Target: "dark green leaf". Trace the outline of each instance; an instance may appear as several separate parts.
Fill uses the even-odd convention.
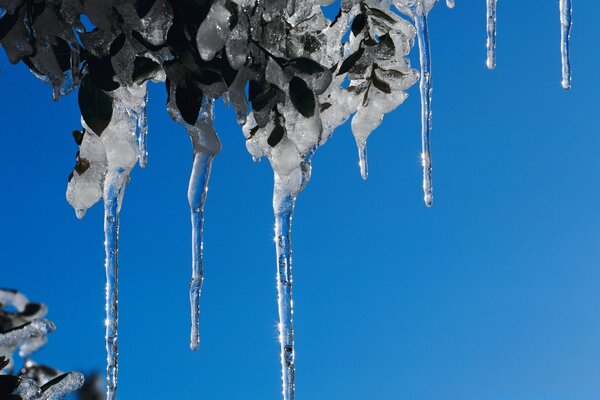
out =
[[[98,86],[88,76],[83,81],[78,93],[78,101],[82,117],[87,125],[99,136],[109,124],[112,117],[113,109],[113,101],[111,97]]]
[[[357,51],[344,60],[337,75],[341,75],[348,72],[356,63],[361,57],[365,51],[364,48],[360,47]]]
[[[355,37],[359,35],[365,27],[366,25],[367,19],[365,15],[361,13],[356,16],[353,21],[351,29],[353,34]]]
[[[57,37],[57,44],[52,47],[59,65],[62,71],[68,71],[71,67],[71,49],[69,45],[66,41],[62,39]]]
[[[194,125],[196,124],[201,106],[203,94],[201,90],[193,85],[188,85],[186,86],[177,86],[175,92],[175,98],[177,107],[184,121],[190,125]]]
[[[110,57],[106,56],[101,58],[91,57],[88,59],[87,63],[89,71],[89,75],[95,86],[97,86],[105,91],[112,91],[118,88],[119,84],[114,81],[115,72],[112,65]]]
[[[285,133],[285,130],[283,126],[277,121],[276,125],[273,130],[269,136],[267,140],[267,142],[271,147],[275,147],[283,138]]]
[[[375,87],[381,91],[387,94],[391,94],[391,88],[388,83],[387,83],[382,80],[373,72],[372,75],[372,82]]]
[[[6,13],[0,20],[0,40],[2,40],[7,33],[10,32],[19,18],[19,13],[11,14]]]
[[[326,103],[322,103],[320,107],[320,112],[323,112],[328,109],[332,106],[332,104],[328,102],[324,102]]]
[[[141,18],[145,17],[151,9],[156,2],[156,0],[136,0],[135,3],[135,7],[137,15]]]
[[[324,72],[327,69],[317,62],[312,60],[308,58],[296,58],[287,62],[288,65],[296,70],[301,73],[308,74],[315,74]]]
[[[293,77],[289,84],[289,90],[291,102],[294,106],[304,117],[309,118],[314,115],[315,105],[315,99],[314,94],[305,81],[297,77]]]
[[[74,169],[78,174],[78,175],[82,175],[90,166],[90,162],[85,158],[77,158],[77,163]]]
[[[141,83],[145,81],[153,78],[160,69],[160,65],[152,60],[148,58],[144,57],[136,57],[134,63],[134,67],[132,77],[133,81],[137,83]]]
[[[69,375],[69,373],[65,373],[54,378],[46,383],[40,388],[42,392],[45,392],[53,386],[60,382],[64,379]]]
[[[0,375],[0,398],[4,399],[6,395],[7,396],[13,393],[19,385],[20,381],[17,376],[7,375]]]
[[[119,52],[123,47],[127,38],[125,34],[123,33],[122,33],[114,39],[110,46],[109,53],[110,57],[113,57],[119,53]]]

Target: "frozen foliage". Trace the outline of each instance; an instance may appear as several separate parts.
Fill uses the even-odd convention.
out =
[[[331,21],[320,8],[331,0],[55,0],[0,0],[0,42],[12,63],[23,62],[38,77],[52,86],[55,100],[79,86],[78,99],[83,129],[72,132],[79,149],[67,189],[67,199],[80,219],[97,202],[103,199],[106,261],[106,310],[107,398],[116,398],[118,371],[118,245],[119,217],[126,185],[136,163],[145,168],[148,158],[147,82],[164,83],[168,95],[167,110],[170,116],[185,129],[192,142],[193,160],[188,192],[192,230],[192,275],[189,289],[191,316],[190,348],[197,351],[200,341],[200,297],[203,279],[203,235],[204,209],[213,160],[222,147],[213,125],[213,105],[220,97],[235,110],[249,153],[256,160],[266,156],[274,172],[273,200],[277,262],[277,281],[283,400],[294,399],[295,378],[292,283],[291,224],[296,198],[310,179],[312,157],[338,127],[351,119],[351,130],[357,145],[360,173],[365,180],[368,176],[367,141],[384,117],[407,99],[407,90],[419,80],[421,104],[421,156],[425,205],[433,205],[431,145],[432,115],[432,68],[427,16],[439,0],[339,0],[339,14]],[[27,354],[44,343],[46,334],[54,327],[38,315],[0,340],[0,346]],[[571,27],[571,0],[560,0],[562,36],[563,88],[570,88],[569,38]],[[487,0],[487,66],[495,67],[496,0]],[[16,309],[29,319],[23,298],[8,295]],[[417,44],[419,56],[419,71],[411,66],[408,55]],[[79,381],[75,375],[61,379],[64,388]],[[38,390],[24,379],[23,390]],[[448,7],[454,8],[455,0],[445,0]],[[91,23],[83,25],[83,16]]]
[[[50,321],[44,319],[47,309],[45,305],[38,303],[32,303],[22,294],[12,290],[0,289],[0,399],[29,400],[60,400],[67,394],[76,391],[83,385],[84,379],[82,374],[78,372],[63,373],[57,370],[44,365],[39,365],[30,359],[30,355],[46,343],[46,335],[56,329]],[[22,367],[17,375],[12,375],[15,369],[13,353],[18,351],[20,357],[25,359]]]

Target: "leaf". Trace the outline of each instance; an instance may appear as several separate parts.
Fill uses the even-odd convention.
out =
[[[139,42],[142,45],[147,49],[152,52],[157,52],[163,49],[165,45],[154,45],[146,40],[138,31],[133,30],[131,33],[132,38]]]
[[[5,398],[13,393],[17,388],[19,386],[20,380],[17,376],[7,375],[0,375],[0,398]]]
[[[11,14],[6,13],[0,20],[0,40],[2,40],[7,33],[10,32],[19,18],[19,13]]]
[[[148,80],[153,78],[156,74],[160,68],[159,64],[148,58],[144,57],[136,57],[134,61],[134,67],[132,77],[133,81],[137,83],[141,83]]]
[[[144,18],[152,8],[153,6],[156,2],[156,0],[139,0],[135,1],[135,7],[137,15],[141,18]]]
[[[384,11],[380,9],[373,7],[368,7],[368,8],[373,16],[379,18],[388,22],[394,24],[397,22],[394,18],[389,15]]]
[[[112,91],[118,88],[119,84],[113,80],[115,74],[110,57],[106,56],[101,58],[91,57],[87,60],[88,65],[89,75],[94,84],[105,91]]]
[[[332,106],[332,104],[328,102],[327,102],[320,104],[320,112],[323,112],[328,109]]]
[[[375,87],[381,91],[387,94],[391,94],[391,89],[390,85],[382,80],[373,72],[372,75],[372,82]]]
[[[125,33],[122,33],[114,39],[110,46],[109,53],[110,57],[113,57],[119,53],[119,52],[123,47],[127,38],[126,37]]]
[[[63,72],[68,71],[71,67],[71,49],[68,43],[64,40],[58,37],[56,38],[57,44],[53,46],[53,50],[57,60],[60,67]]]
[[[289,90],[291,102],[294,106],[304,117],[309,118],[314,115],[315,105],[315,99],[314,94],[305,81],[297,77],[293,77],[289,84]]]
[[[275,126],[273,130],[269,136],[267,140],[267,142],[271,147],[275,147],[283,138],[285,133],[285,130],[283,126],[277,121]]]
[[[90,168],[90,161],[85,158],[79,158],[78,156],[76,167],[75,165],[74,170],[79,174],[77,175],[81,175]]]
[[[306,74],[315,74],[324,72],[327,69],[317,62],[308,58],[296,58],[287,62],[288,65],[293,68],[299,72]]]
[[[91,128],[96,135],[100,136],[101,134],[109,124],[112,117],[113,109],[113,99],[99,87],[87,76],[83,81],[78,94],[78,101],[82,117],[87,125]]]
[[[177,86],[175,92],[175,97],[176,105],[184,121],[191,125],[195,125],[198,119],[200,109],[203,95],[202,90],[201,90],[193,85],[189,85],[185,86]]]
[[[63,374],[58,376],[54,378],[46,383],[40,388],[42,392],[45,392],[53,386],[57,384],[67,377],[70,373],[65,373]]]
[[[367,19],[365,15],[361,13],[356,16],[353,21],[351,29],[353,34],[355,37],[359,35],[365,27],[366,25]]]
[[[357,51],[344,60],[337,74],[338,76],[348,72],[356,63],[361,57],[365,51],[364,48],[360,47]]]

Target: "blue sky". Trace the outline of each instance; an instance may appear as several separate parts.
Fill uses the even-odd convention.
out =
[[[452,12],[441,5],[430,13],[434,82],[433,160],[435,201],[432,210],[422,205],[418,91],[415,85],[406,103],[389,116],[369,140],[370,176],[366,183],[360,178],[354,141],[347,124],[314,157],[312,181],[299,197],[294,220],[294,269],[298,399],[523,400],[600,399],[600,251],[600,162],[598,157],[600,146],[600,57],[594,39],[600,34],[596,18],[600,5],[590,1],[575,5],[572,41],[573,90],[561,90],[558,2],[501,1],[498,10],[498,66],[492,73],[485,68],[485,1],[459,1]],[[154,86],[150,94],[150,156],[147,170],[136,168],[123,205],[120,244],[120,399],[277,399],[280,395],[274,250],[272,241],[271,172],[267,161],[253,164],[232,112],[219,105],[216,124],[224,147],[216,159],[206,208],[205,271],[201,324],[202,350],[192,354],[188,349],[189,322],[190,232],[186,193],[192,154],[187,134],[166,115],[164,87]],[[80,126],[74,94],[54,104],[49,88],[39,82],[22,66],[10,67],[4,55],[0,57],[2,137],[0,168],[4,176],[0,238],[3,270],[1,286],[17,288],[34,300],[46,302],[58,329],[36,359],[63,369],[104,370],[104,291],[102,209],[98,204],[79,222],[64,198],[66,185],[77,149],[70,132]]]

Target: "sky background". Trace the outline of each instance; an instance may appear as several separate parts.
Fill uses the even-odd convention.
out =
[[[314,156],[312,181],[298,199],[293,226],[297,399],[524,400],[600,399],[600,79],[599,24],[600,2],[575,3],[572,43],[573,90],[561,90],[558,2],[499,1],[498,14],[498,66],[492,73],[485,68],[485,1],[459,0],[453,11],[440,4],[430,15],[434,84],[434,126],[432,141],[435,201],[431,210],[422,203],[418,86],[413,87],[405,104],[389,115],[369,140],[370,178],[365,182],[360,178],[354,141],[347,123]],[[279,399],[280,389],[272,207],[272,175],[268,162],[252,163],[232,110],[218,105],[216,123],[224,148],[215,161],[206,208],[205,241],[205,280],[202,301],[200,352],[189,352],[190,225],[186,194],[192,151],[187,134],[166,115],[164,88],[155,84],[150,91],[149,167],[134,169],[122,209],[120,247],[120,399]],[[34,301],[45,301],[58,328],[36,359],[65,370],[104,371],[104,260],[101,204],[97,205],[79,222],[65,199],[66,180],[75,162],[76,147],[70,132],[80,126],[75,94],[53,103],[50,88],[37,81],[22,65],[11,67],[2,51],[0,69],[2,123],[0,161],[2,176],[0,247],[2,261],[0,286],[20,289]]]

